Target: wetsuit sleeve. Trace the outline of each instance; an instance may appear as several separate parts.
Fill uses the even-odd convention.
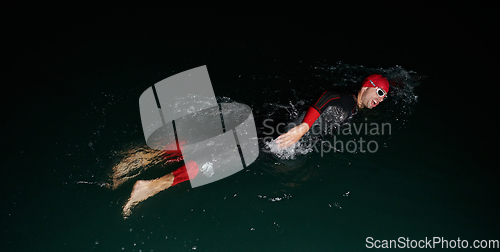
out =
[[[326,91],[317,99],[315,103],[314,103],[309,107],[307,112],[303,120],[303,122],[307,123],[311,129],[313,124],[326,109],[327,108],[336,100],[340,98],[339,94],[337,92],[327,91]]]

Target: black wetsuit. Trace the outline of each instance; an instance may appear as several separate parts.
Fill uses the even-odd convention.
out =
[[[336,124],[340,125],[347,122],[357,110],[357,104],[355,99],[353,95],[351,94],[332,91],[326,91],[310,106],[302,122],[304,122],[308,124],[310,128],[311,128],[316,120],[321,116],[324,123],[332,124]]]

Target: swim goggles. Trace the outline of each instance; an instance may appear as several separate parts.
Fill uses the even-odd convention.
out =
[[[387,97],[387,95],[386,91],[381,88],[377,87],[373,82],[372,80],[369,80],[374,87],[375,87],[377,95],[380,95],[378,96],[383,97],[383,99],[384,101]]]

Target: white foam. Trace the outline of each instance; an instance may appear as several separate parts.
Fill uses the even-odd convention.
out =
[[[296,155],[301,154],[299,155],[304,155],[308,153],[313,151],[313,149],[309,146],[304,145],[299,141],[294,144],[293,145],[286,148],[280,148],[274,139],[273,141],[266,142],[266,146],[269,150],[270,152],[274,154],[279,158],[283,160],[295,159]]]

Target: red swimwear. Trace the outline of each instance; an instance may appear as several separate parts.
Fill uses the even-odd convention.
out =
[[[173,172],[174,177],[174,181],[172,185],[173,186],[182,182],[189,180],[191,178],[195,178],[198,173],[199,169],[197,163],[191,160],[186,162],[183,166]]]
[[[184,165],[172,172],[174,176],[174,180],[172,186],[188,180],[195,177],[198,174],[199,168],[195,161],[190,160],[186,161]],[[162,153],[162,157],[168,162],[166,163],[171,163],[183,161],[183,156],[181,151],[177,149],[176,143],[172,143],[165,146],[165,150],[167,150]],[[179,144],[180,146],[185,143],[181,142]]]

